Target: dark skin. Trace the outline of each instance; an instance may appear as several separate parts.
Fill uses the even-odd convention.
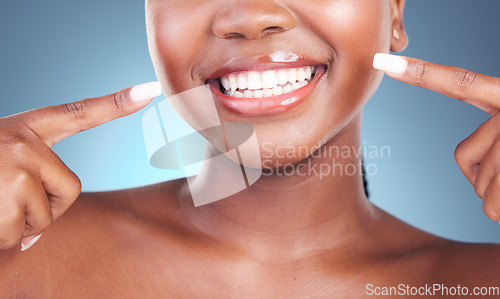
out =
[[[190,222],[187,215],[196,208],[182,206],[176,198],[164,195],[182,193],[183,181],[175,181],[142,189],[96,194],[83,194],[73,206],[45,232],[39,242],[28,251],[21,253],[18,249],[2,252],[2,284],[8,287],[3,295],[32,298],[75,297],[176,297],[221,296],[242,297],[293,297],[337,295],[360,297],[364,294],[366,283],[382,286],[391,286],[401,283],[407,283],[413,286],[436,283],[452,286],[494,286],[498,284],[498,245],[471,245],[444,240],[415,229],[379,210],[373,211],[376,217],[368,218],[364,226],[354,229],[341,224],[329,229],[324,226],[312,231],[287,235],[283,234],[258,236],[246,234],[238,241],[229,242],[207,235]],[[314,244],[300,241],[326,236],[332,231],[349,230],[350,236],[341,240],[323,240]],[[289,239],[300,245],[289,248],[278,244]],[[143,198],[139,204],[136,198]]]
[[[283,297],[363,297],[368,283],[378,286],[395,286],[401,282],[415,287],[439,282],[449,286],[499,286],[497,271],[500,267],[500,245],[457,243],[425,233],[402,222],[374,206],[366,199],[360,174],[340,176],[265,176],[245,190],[217,202],[194,208],[185,179],[137,189],[100,193],[80,193],[80,181],[50,150],[50,146],[64,138],[80,131],[137,111],[150,102],[131,103],[129,88],[112,95],[82,101],[83,113],[68,113],[68,106],[48,107],[1,119],[4,160],[10,162],[0,170],[3,178],[10,179],[3,204],[0,234],[4,250],[0,252],[0,297],[73,297]],[[260,143],[272,141],[273,145],[312,146],[321,141],[326,146],[360,146],[361,109],[381,81],[382,73],[370,68],[374,53],[402,50],[408,42],[402,24],[403,1],[284,1],[279,5],[273,1],[168,1],[146,0],[148,35],[153,62],[165,94],[174,94],[202,85],[211,70],[233,57],[283,49],[313,56],[315,60],[328,64],[328,71],[309,100],[288,113],[262,118],[245,118],[256,130]],[[478,132],[459,146],[457,161],[484,201],[486,214],[497,221],[498,200],[494,157],[494,147],[497,128],[494,115]],[[495,78],[477,75],[472,83],[456,92],[458,70],[410,59],[406,73],[389,75],[404,82],[430,88],[467,101],[495,115],[495,102],[484,100],[498,95]],[[329,157],[284,157],[270,157],[279,164],[309,161],[314,164],[329,163]],[[43,231],[43,237],[29,250],[20,253],[18,246]],[[242,121],[241,117],[217,106],[223,121]],[[342,159],[343,164],[358,164],[359,156]],[[390,37],[394,28],[400,32],[400,39]],[[31,199],[23,200],[21,189]]]

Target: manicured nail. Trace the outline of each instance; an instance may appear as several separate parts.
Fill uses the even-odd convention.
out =
[[[378,53],[374,55],[373,66],[376,69],[381,70],[385,72],[396,74],[404,74],[408,66],[407,60],[401,57],[395,55],[383,53]]]
[[[146,100],[148,100],[161,95],[162,94],[162,90],[160,84],[160,83],[155,81],[134,86],[130,91],[129,93],[129,97],[132,102],[142,102]]]
[[[40,234],[36,236],[31,236],[23,238],[21,244],[21,251],[24,251],[28,249],[34,245],[40,238],[42,234]]]

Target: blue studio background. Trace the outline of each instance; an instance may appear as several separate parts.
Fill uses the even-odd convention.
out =
[[[39,107],[107,94],[131,85],[156,80],[147,47],[144,19],[144,1],[130,0],[101,0],[73,1],[54,0],[38,1],[34,0],[16,1],[0,0],[0,117]],[[453,159],[454,147],[488,118],[487,114],[474,107],[427,90],[406,85],[386,77],[378,91],[365,108],[363,138],[367,146],[391,146],[391,157],[364,159],[377,165],[377,174],[368,177],[371,200],[380,207],[413,225],[438,235],[462,241],[485,242],[500,242],[500,224],[491,221],[482,213],[481,202]],[[500,76],[500,41],[499,0],[408,0],[405,15],[405,25],[410,38],[410,45],[402,54],[444,64],[460,66],[489,75]],[[63,160],[82,179],[84,191],[112,190],[146,185],[182,176],[182,172],[171,170],[158,170],[149,165],[143,140],[141,124],[142,112],[115,121],[69,138],[52,147]]]

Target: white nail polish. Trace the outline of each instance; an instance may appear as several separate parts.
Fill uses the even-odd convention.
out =
[[[407,60],[401,57],[395,55],[383,53],[378,53],[374,55],[373,63],[373,67],[376,69],[381,70],[385,72],[396,74],[404,74],[408,66]]]
[[[134,86],[130,91],[129,93],[129,97],[132,102],[142,102],[146,100],[151,99],[158,96],[162,94],[162,91],[160,83],[155,81]]]
[[[40,238],[42,234],[39,234],[31,239],[27,244],[21,243],[21,251],[24,251],[28,249],[34,245]]]

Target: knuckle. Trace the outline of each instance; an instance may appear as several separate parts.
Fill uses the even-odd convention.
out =
[[[13,173],[13,183],[20,186],[26,186],[27,184],[32,182],[33,178],[30,172],[20,169],[22,170],[18,170],[14,175]]]
[[[17,222],[18,223],[22,221],[20,221],[24,216],[24,210],[23,210],[19,207],[13,207],[8,205],[4,205],[0,211],[0,223],[2,228],[15,226]]]
[[[40,209],[26,214],[26,228],[25,233],[33,234],[37,234],[48,228],[52,224],[53,220],[53,215],[49,204],[46,208]]]
[[[427,77],[429,72],[428,63],[424,61],[417,61],[409,66],[409,73],[413,81],[417,82],[418,83],[423,82],[425,81]]]
[[[481,183],[477,182],[474,185],[474,190],[477,195],[481,198],[484,198],[484,194],[485,190],[484,186]]]
[[[30,151],[32,147],[32,143],[27,137],[22,134],[16,133],[12,133],[2,137],[0,143],[3,151],[7,151],[11,154],[16,155],[22,154],[26,154]]]
[[[9,173],[2,173],[0,180],[1,186],[4,192],[8,192],[11,196],[21,195],[21,196],[31,189],[33,185],[37,180],[35,176],[31,172],[25,168],[20,167],[9,171]],[[3,202],[6,205],[13,202],[17,201],[20,203],[25,201],[20,198],[12,198]],[[4,208],[3,204],[0,208]]]
[[[78,193],[81,193],[82,189],[82,183],[79,177],[75,174],[74,177],[76,189],[77,189]]]
[[[485,195],[483,203],[483,210],[488,217],[494,221],[499,222],[500,220],[500,199],[492,197],[495,192],[491,193],[488,191],[493,189],[497,190],[500,189],[500,174],[497,174],[491,181],[488,186]]]
[[[65,114],[69,117],[83,124],[86,119],[86,110],[85,105],[83,101],[76,101],[78,102],[67,103],[62,105],[62,109]],[[81,125],[80,130],[84,132],[85,129],[83,125]]]
[[[459,165],[462,165],[464,161],[465,144],[465,140],[461,142],[460,142],[455,149],[454,153],[454,157],[456,161]]]
[[[7,249],[11,248],[15,246],[19,243],[21,235],[19,238],[15,238],[14,236],[17,231],[19,227],[17,225],[20,223],[25,223],[19,218],[24,217],[23,211],[19,209],[2,209],[0,212],[0,226],[4,234],[0,235],[0,249]],[[9,232],[6,234],[4,233]]]
[[[492,204],[485,200],[483,203],[483,210],[486,215],[492,220],[496,222],[499,222],[500,220],[500,208]]]
[[[35,199],[31,202],[29,202],[25,214],[25,222],[26,226],[25,231],[25,236],[28,234],[37,234],[49,227],[53,223],[53,217],[50,203],[46,197],[43,198]]]
[[[77,175],[73,173],[72,177],[74,186],[74,188],[72,189],[74,193],[72,194],[72,198],[76,200],[76,199],[80,194],[82,190],[82,185],[81,181]]]
[[[112,94],[111,99],[113,105],[116,110],[121,113],[124,111],[125,107],[126,97],[126,93],[125,93],[121,91]]]
[[[14,247],[18,245],[20,240],[12,238],[4,237],[0,236],[0,249],[9,249]]]
[[[454,80],[454,87],[457,92],[463,94],[473,86],[475,82],[477,77],[477,73],[464,69],[459,68],[455,71]]]
[[[44,230],[49,227],[52,223],[54,219],[53,220],[53,215],[51,211],[49,210],[44,217],[41,217],[39,224],[39,230]]]
[[[477,196],[481,197],[482,199],[484,195],[483,194],[481,187],[480,188],[479,184],[475,184],[474,187],[474,192],[476,192]]]
[[[480,166],[480,162],[470,160],[470,155],[468,154],[470,149],[468,145],[467,138],[457,145],[455,149],[454,156],[456,162],[460,169],[471,183],[474,181],[474,175],[477,171]]]

